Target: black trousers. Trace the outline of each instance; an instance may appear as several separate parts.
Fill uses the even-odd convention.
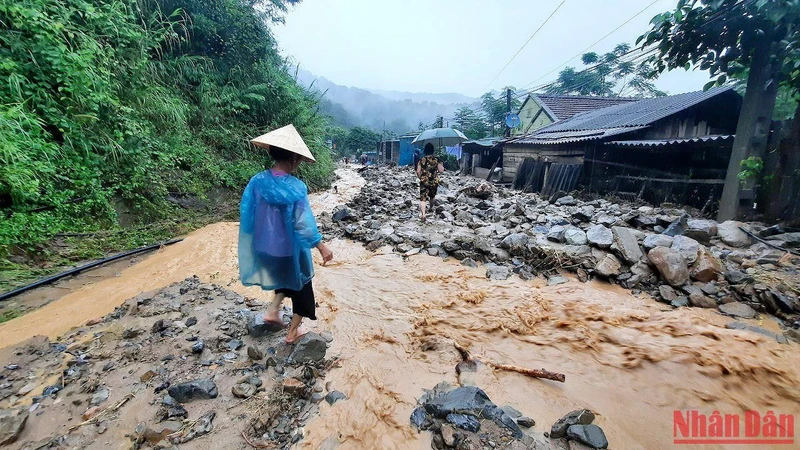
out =
[[[293,313],[312,320],[317,320],[315,313],[315,309],[316,303],[311,279],[299,291],[288,289],[279,289],[274,292],[277,294],[283,294],[292,300],[292,305]]]

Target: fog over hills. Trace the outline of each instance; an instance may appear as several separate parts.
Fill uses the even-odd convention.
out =
[[[480,100],[456,93],[445,93],[441,94],[370,90],[339,85],[323,77],[319,77],[300,68],[297,75],[298,83],[322,95],[321,111],[333,118],[335,124],[345,127],[360,126],[371,128],[377,131],[387,130],[400,134],[417,129],[419,122],[429,125],[440,115],[446,118],[451,118],[456,110],[465,105],[476,106]]]

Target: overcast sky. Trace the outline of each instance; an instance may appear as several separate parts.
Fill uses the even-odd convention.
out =
[[[567,0],[549,21],[495,81],[491,81],[515,53],[562,1],[558,0],[305,0],[290,10],[285,23],[274,28],[282,53],[316,75],[325,77],[338,84],[373,89],[440,93],[455,92],[473,96],[508,85],[519,87],[542,84],[555,80],[560,65],[581,52],[650,4],[654,0]],[[655,15],[674,7],[677,0],[659,0],[638,16],[591,49],[598,52],[610,51],[619,42],[631,43],[648,28],[648,22]],[[658,87],[672,94],[701,89],[708,78],[706,73],[680,71],[664,74],[657,82]],[[582,67],[577,57],[569,65]]]

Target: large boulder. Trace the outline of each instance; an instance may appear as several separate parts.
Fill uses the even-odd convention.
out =
[[[247,328],[248,332],[251,337],[257,338],[272,334],[280,331],[284,328],[281,325],[270,322],[266,322],[264,319],[264,314],[260,313],[252,313],[248,315]]]
[[[557,439],[565,437],[567,434],[568,428],[575,425],[588,425],[592,423],[595,418],[595,414],[591,411],[587,409],[576,410],[569,413],[560,419],[551,427],[550,434],[550,439]]]
[[[593,424],[588,425],[573,425],[568,428],[567,433],[568,440],[569,439],[577,441],[593,449],[606,449],[608,446],[608,441],[602,429],[598,426]]]
[[[10,444],[16,441],[25,426],[29,414],[27,410],[22,408],[13,409],[9,408],[0,410],[0,446]]]
[[[547,239],[551,241],[562,243],[565,241],[565,236],[566,230],[565,226],[557,225],[552,227],[549,231],[547,235]]]
[[[575,228],[570,228],[565,231],[565,240],[566,244],[571,245],[585,245],[587,242],[587,236],[581,229]]]
[[[684,231],[683,235],[694,239],[705,244],[709,243],[711,238],[717,235],[717,222],[712,220],[698,219],[689,219],[687,222],[688,228]]]
[[[719,309],[723,314],[731,316],[737,318],[747,318],[749,319],[757,317],[757,312],[748,305],[744,303],[738,302],[732,302],[720,305],[719,304]]]
[[[673,243],[671,247],[675,251],[679,252],[690,265],[695,262],[701,249],[701,245],[695,240],[683,235],[673,237]]]
[[[624,260],[631,264],[638,262],[644,256],[638,242],[636,236],[630,228],[615,226],[612,230],[614,241],[612,248],[616,250]]]
[[[595,272],[604,277],[619,276],[622,266],[619,260],[614,255],[609,253],[605,253],[598,261],[595,267]]]
[[[610,248],[613,243],[613,234],[610,229],[602,225],[595,225],[588,229],[586,236],[589,244],[604,249]]]
[[[319,334],[313,332],[309,332],[300,337],[288,359],[293,363],[317,363],[325,359],[327,348],[327,341]]]
[[[509,268],[505,266],[494,264],[487,264],[486,277],[491,280],[505,280],[509,278],[511,273]]]
[[[751,243],[751,238],[743,231],[739,228],[746,226],[740,222],[734,221],[725,221],[717,226],[717,232],[721,240],[726,244],[730,246],[739,248],[749,246]]]
[[[185,403],[190,401],[204,399],[212,399],[218,397],[218,391],[215,382],[210,379],[199,379],[171,386],[168,390],[168,393],[172,398],[181,403]]]
[[[682,255],[671,248],[661,247],[656,247],[648,252],[648,259],[656,268],[666,282],[675,287],[679,287],[685,284],[689,281],[689,273],[686,261]]]
[[[781,241],[784,247],[800,247],[800,232],[791,232],[787,233],[780,234],[770,237],[770,241],[771,240]]]
[[[706,282],[706,283],[717,279],[718,275],[723,272],[723,267],[721,262],[712,254],[708,251],[704,250],[700,252],[700,254],[691,269],[691,277],[697,281]]]
[[[505,249],[509,250],[513,254],[520,254],[524,249],[529,240],[529,236],[524,233],[515,233],[507,236],[502,240],[500,246]]]

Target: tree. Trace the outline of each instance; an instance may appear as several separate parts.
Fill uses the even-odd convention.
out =
[[[513,87],[507,87],[502,90],[500,94],[496,97],[491,93],[485,93],[481,98],[481,107],[484,119],[488,132],[493,135],[502,135],[505,128],[505,118],[508,113],[506,93],[509,88],[512,92],[511,111],[518,111],[522,102],[513,93],[517,90]]]
[[[355,127],[350,129],[344,143],[344,150],[343,154],[356,156],[366,152],[376,151],[377,145],[381,138],[380,134],[368,129],[360,127]]]
[[[479,139],[486,136],[486,124],[473,109],[467,106],[462,106],[454,115],[454,121],[455,127],[464,133],[468,137],[472,139]]]
[[[556,83],[546,89],[546,93],[564,95],[570,94],[614,97],[623,96],[644,97],[665,96],[664,92],[657,89],[652,81],[652,66],[648,61],[637,63],[625,56],[630,52],[631,48],[630,44],[623,43],[617,45],[614,50],[603,55],[592,52],[583,54],[581,58],[583,64],[590,67],[579,71],[572,67],[567,67],[560,72]]]
[[[675,68],[698,68],[709,71],[713,79],[706,87],[725,84],[732,76],[741,76],[747,71],[747,84],[718,214],[718,220],[729,220],[740,215],[742,185],[738,177],[743,161],[763,157],[770,127],[759,124],[770,124],[780,84],[788,86],[795,95],[800,89],[800,0],[680,0],[675,10],[656,15],[651,21],[651,29],[636,41],[644,47],[655,46],[658,54],[652,59],[656,71],[660,72]]]

